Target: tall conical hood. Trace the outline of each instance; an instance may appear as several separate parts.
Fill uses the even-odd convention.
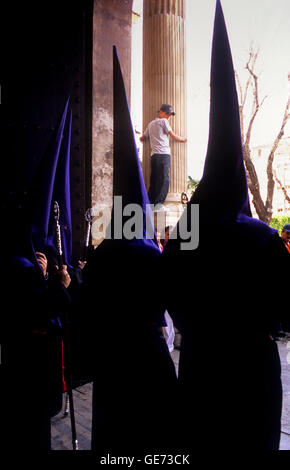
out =
[[[211,67],[211,81],[209,137],[207,151],[202,178],[187,207],[176,227],[172,238],[176,238],[176,242],[172,239],[166,246],[165,251],[179,249],[179,243],[182,238],[181,233],[182,226],[190,230],[194,224],[191,217],[192,204],[199,205],[199,223],[200,233],[219,227],[219,231],[230,224],[240,223],[245,230],[250,230],[259,242],[264,243],[276,232],[262,221],[252,218],[249,202],[248,188],[243,156],[239,111],[234,72],[230,48],[223,14],[220,1],[217,0],[216,5],[212,46]]]
[[[147,222],[146,219],[146,205],[150,204],[144,181],[132,124],[126,96],[125,88],[117,52],[115,45],[113,48],[113,100],[114,106],[113,113],[114,123],[113,130],[114,134],[113,139],[113,192],[114,196],[122,196],[122,208],[130,204],[136,204],[142,209],[143,217],[143,225],[137,238],[127,242],[136,245],[144,245],[151,246],[158,249],[158,245],[153,226],[152,211],[147,209]],[[112,214],[112,229],[116,222],[113,215],[116,214],[116,208],[114,203]],[[147,223],[147,232],[154,234],[154,239],[146,238],[146,221]],[[125,220],[123,217],[123,225]]]
[[[32,211],[32,220],[31,225],[32,243],[36,251],[45,251],[45,247],[48,245],[49,227],[52,205],[52,198],[55,180],[56,171],[63,135],[66,118],[69,99],[68,98],[56,134],[41,162],[39,167],[34,177],[29,193]]]
[[[240,125],[239,106],[237,96],[234,71],[226,27],[220,1],[217,0],[216,5],[212,46],[211,67],[211,95],[209,133],[208,147],[205,162],[203,176],[192,198],[192,202],[212,209],[211,217],[227,219],[235,217],[239,212],[251,216],[249,205],[248,189],[243,157]]]

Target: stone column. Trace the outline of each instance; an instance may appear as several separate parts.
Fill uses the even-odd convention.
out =
[[[144,0],[143,7],[143,132],[149,122],[156,117],[157,111],[162,103],[171,104],[177,114],[169,119],[173,132],[181,136],[186,136],[186,110],[185,57],[185,0]],[[187,173],[186,144],[177,142],[171,141],[171,172],[169,193],[164,205],[169,211],[182,211],[181,198],[181,193],[187,190]],[[143,173],[147,189],[149,188],[150,174],[150,152],[149,143],[145,142],[143,149]]]

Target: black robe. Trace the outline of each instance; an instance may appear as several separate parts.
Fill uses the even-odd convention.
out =
[[[1,406],[1,430],[3,434],[1,444],[6,451],[11,449],[30,454],[49,450],[51,445],[50,438],[50,418],[60,411],[62,404],[62,328],[64,311],[69,308],[70,298],[65,288],[58,282],[51,279],[46,281],[38,268],[28,262],[26,267],[20,259],[11,257],[6,266],[5,291],[6,306],[1,318],[2,349],[1,386],[2,393]]]
[[[176,290],[174,277],[165,277],[164,290],[167,308],[182,336],[182,342],[179,369],[179,388],[180,432],[178,437],[180,444],[192,452],[209,450],[225,452],[232,451],[273,450],[279,447],[282,398],[280,361],[276,343],[269,336],[283,309],[277,302],[289,265],[289,257],[278,235],[264,240],[244,223],[201,223],[199,247],[194,251],[179,250],[179,240],[170,240],[162,256],[162,273],[177,272],[183,291]]]
[[[87,324],[84,334],[86,339],[86,346],[80,354],[86,349],[85,368],[91,368],[94,382],[93,393],[92,449],[101,455],[104,451],[122,452],[116,455],[135,455],[138,451],[143,453],[148,449],[158,449],[170,447],[173,436],[175,414],[173,410],[176,394],[176,375],[174,366],[160,327],[164,311],[161,306],[160,275],[157,271],[159,256],[158,250],[130,245],[127,241],[104,240],[88,261],[83,273],[84,277],[83,300],[88,306],[82,309],[87,320],[82,316],[82,325]]]

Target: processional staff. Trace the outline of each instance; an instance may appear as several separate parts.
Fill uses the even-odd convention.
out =
[[[90,242],[90,238],[92,222],[95,214],[93,208],[88,208],[85,214],[85,219],[87,224],[86,227],[85,245],[84,248],[83,261],[87,261],[89,244]]]
[[[69,311],[65,310],[64,315],[65,320],[64,323],[64,335],[63,340],[65,351],[65,376],[69,403],[71,426],[72,438],[72,442],[73,450],[78,450],[78,443],[76,431],[75,418],[73,397],[72,384],[72,375],[71,354],[70,343],[71,345],[70,328],[70,322],[68,312]],[[54,201],[54,215],[56,234],[56,244],[58,259],[59,269],[64,265],[63,260],[62,246],[60,224],[59,220],[60,218],[60,213],[58,201]]]

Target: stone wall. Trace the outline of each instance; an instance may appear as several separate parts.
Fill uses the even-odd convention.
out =
[[[129,104],[130,102],[131,58],[131,34],[132,12],[132,0],[95,0],[93,18],[93,99],[92,122],[92,204],[97,213],[100,207],[111,208],[112,204],[113,153],[113,55],[112,46],[116,45],[124,79]],[[92,230],[93,244],[99,244],[94,237],[94,223]]]

